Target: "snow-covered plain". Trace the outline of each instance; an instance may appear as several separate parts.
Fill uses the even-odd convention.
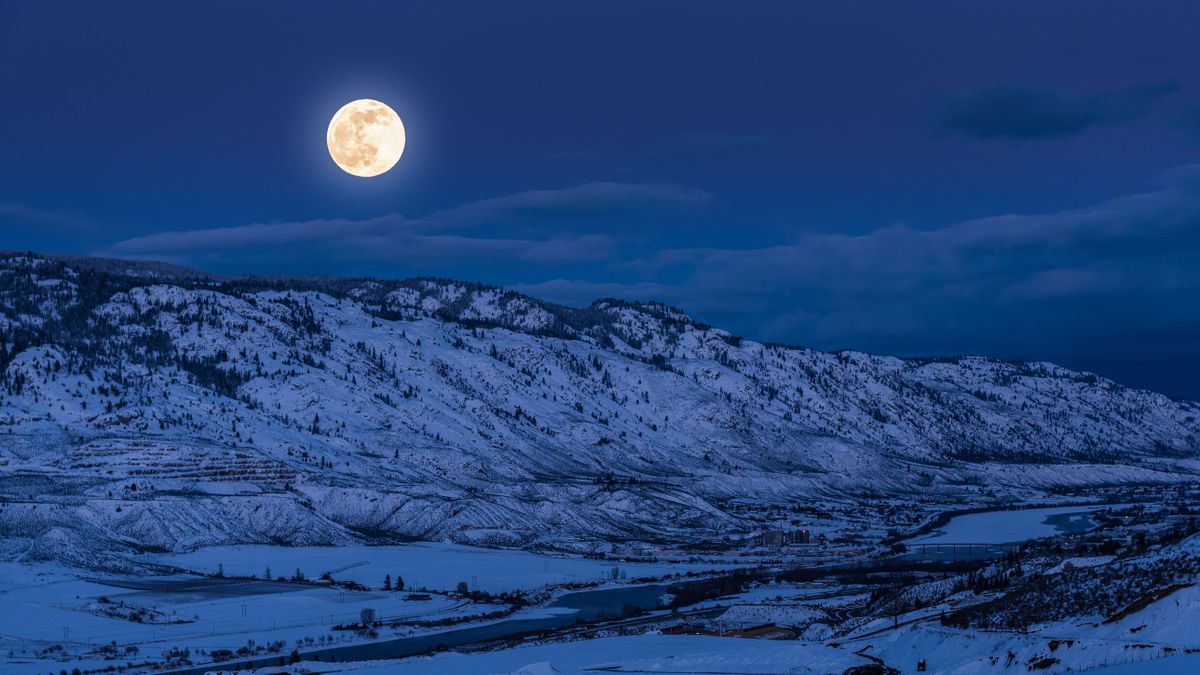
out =
[[[212,650],[279,643],[276,653],[286,655],[293,647],[312,648],[338,646],[370,639],[386,640],[448,629],[417,625],[449,619],[466,620],[505,610],[508,605],[481,603],[437,593],[410,601],[408,592],[382,592],[385,576],[403,577],[407,587],[450,592],[461,580],[474,588],[494,593],[559,585],[611,583],[617,578],[661,577],[679,573],[712,571],[729,565],[704,563],[629,563],[442,544],[422,543],[398,546],[303,547],[265,546],[214,547],[185,554],[146,554],[140,562],[189,569],[209,575],[223,569],[224,579],[179,575],[131,580],[140,588],[129,588],[127,579],[89,578],[85,573],[53,563],[0,563],[0,673],[41,673],[58,662],[85,669],[156,660],[168,649],[189,650],[193,662],[204,663]],[[332,625],[357,623],[363,609],[371,609],[379,621],[402,620],[407,626],[381,628],[376,638],[331,629]],[[291,576],[300,569],[309,580],[327,573],[335,580],[358,582],[375,590],[359,591],[310,584],[264,581],[269,568],[272,579]],[[532,607],[510,616],[523,621],[568,611],[563,608]],[[96,649],[110,644],[123,655],[116,660],[104,660]],[[122,653],[131,644],[139,650],[128,657]]]
[[[1071,506],[1067,507],[994,511],[956,516],[940,529],[930,534],[911,540],[917,544],[959,544],[966,543],[989,544],[1005,544],[1054,535],[1062,531],[1060,524],[1050,519],[1058,516],[1084,525],[1091,520],[1089,513],[1111,506]]]
[[[521,550],[487,549],[453,544],[415,543],[410,545],[388,546],[295,547],[257,545],[202,548],[191,553],[148,556],[151,561],[207,574],[215,572],[222,564],[227,575],[261,577],[269,566],[275,575],[291,576],[298,568],[311,579],[329,571],[334,579],[354,581],[372,588],[383,587],[385,576],[402,577],[407,587],[451,591],[463,580],[473,589],[492,593],[531,589],[558,584],[591,583],[607,580],[652,577],[733,568],[729,563],[630,563],[575,557],[542,555]]]
[[[499,610],[504,606],[471,603],[436,594],[421,600],[407,600],[406,594],[351,591],[302,585],[279,584],[281,590],[264,593],[225,592],[219,595],[129,589],[81,578],[77,572],[50,564],[0,563],[0,673],[42,673],[55,664],[54,656],[37,658],[37,652],[57,644],[66,647],[70,667],[108,667],[115,662],[87,656],[100,646],[115,643],[121,651],[128,645],[138,646],[138,654],[123,660],[134,662],[160,659],[163,651],[174,648],[187,649],[195,654],[194,660],[204,661],[200,653],[222,648],[235,650],[251,641],[261,646],[282,640],[286,653],[300,640],[319,640],[319,644],[342,644],[357,638],[353,633],[330,631],[332,624],[358,622],[361,610],[370,607],[380,619],[433,620],[480,615]],[[103,610],[129,610],[144,609],[162,618],[137,621],[102,614]]]
[[[762,641],[700,636],[640,635],[522,647],[503,651],[473,654],[450,654],[376,663],[308,665],[314,673],[348,673],[354,675],[470,675],[518,673],[532,675],[609,672],[641,673],[759,675],[808,674],[831,675],[852,667],[871,663],[868,659],[817,643],[798,641]],[[258,674],[277,673],[279,669],[260,669]]]
[[[1045,626],[1031,633],[954,630],[927,622],[900,627],[894,632],[873,637],[869,642],[853,643],[856,647],[870,645],[866,653],[883,658],[888,664],[906,673],[913,670],[918,660],[925,660],[930,672],[948,675],[1009,675],[1017,673],[1042,672],[1052,675],[1069,672],[1087,672],[1139,675],[1143,673],[1186,674],[1200,672],[1194,668],[1198,654],[1183,655],[1183,648],[1172,642],[1158,642],[1150,627],[1144,638],[1129,634],[1122,639],[1062,635],[1056,626]],[[1178,616],[1177,621],[1191,621]],[[1086,635],[1086,631],[1072,631]]]

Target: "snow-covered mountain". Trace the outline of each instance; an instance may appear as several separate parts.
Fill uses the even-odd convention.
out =
[[[0,538],[9,556],[67,556],[81,547],[172,548],[238,542],[331,543],[378,536],[521,544],[588,540],[701,541],[745,531],[748,525],[724,505],[734,498],[786,503],[802,498],[888,494],[978,497],[1074,485],[1195,480],[1200,471],[1200,406],[1043,363],[1012,363],[983,358],[918,360],[760,344],[699,323],[669,306],[601,300],[582,310],[558,306],[498,288],[436,279],[222,278],[160,264],[10,253],[0,255]]]

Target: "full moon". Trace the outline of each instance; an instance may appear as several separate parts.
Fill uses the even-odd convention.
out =
[[[331,158],[344,172],[361,177],[372,177],[387,172],[396,164],[404,150],[406,139],[405,129],[400,118],[392,108],[382,102],[371,99],[358,99],[348,103],[339,109],[330,121],[327,132],[327,144]]]

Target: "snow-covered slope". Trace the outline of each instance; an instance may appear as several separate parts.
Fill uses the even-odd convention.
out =
[[[331,543],[373,536],[518,544],[541,540],[707,540],[746,529],[722,504],[733,497],[786,503],[797,495],[907,494],[1106,483],[1194,480],[1200,446],[1200,407],[1044,363],[1010,363],[981,358],[910,360],[849,352],[827,353],[742,340],[666,306],[603,300],[581,310],[557,306],[497,288],[433,279],[398,281],[306,278],[217,278],[164,265],[0,253],[0,534],[9,555],[63,555],[82,542],[167,549],[229,543]]]

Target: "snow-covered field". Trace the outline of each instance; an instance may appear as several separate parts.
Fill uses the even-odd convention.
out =
[[[128,582],[90,578],[80,571],[52,563],[0,563],[0,673],[40,673],[59,663],[84,669],[161,659],[164,651],[187,649],[193,662],[205,663],[211,650],[275,644],[274,654],[287,655],[294,647],[316,648],[360,642],[372,638],[349,631],[331,631],[332,625],[358,623],[362,609],[371,609],[379,620],[399,619],[412,623],[479,617],[506,609],[507,605],[480,603],[436,593],[411,601],[406,593],[381,591],[386,576],[403,579],[408,589],[452,590],[461,581],[487,592],[534,589],[557,584],[664,576],[725,566],[702,563],[631,564],[446,544],[424,543],[400,546],[290,547],[264,546],[215,547],[184,554],[146,555],[142,562],[169,564],[209,574],[223,568],[226,579],[177,576],[133,580],[149,589],[127,588]],[[357,591],[317,585],[262,581],[270,569],[271,578],[290,578],[298,569],[310,580],[327,573],[336,580],[357,582],[375,590]],[[444,628],[408,626],[381,628],[377,640],[406,637]],[[530,619],[565,610],[537,607],[520,610],[513,618]],[[97,649],[112,644],[119,658],[107,661]],[[234,576],[258,577],[253,581],[228,578]]]
[[[1115,621],[1081,615],[1032,626],[1028,632],[959,629],[940,624],[938,615],[996,595],[962,592],[900,616],[898,620],[879,612],[854,626],[852,607],[863,607],[869,594],[831,579],[819,582],[761,584],[684,609],[693,611],[723,605],[730,609],[692,618],[693,625],[727,629],[772,623],[799,628],[802,640],[765,641],[725,637],[660,635],[655,632],[677,620],[667,609],[658,611],[659,623],[634,623],[645,635],[615,636],[611,627],[589,641],[565,632],[556,643],[541,642],[496,651],[318,666],[311,672],[368,675],[420,673],[579,673],[595,671],[681,673],[838,673],[867,662],[854,652],[861,650],[907,672],[920,659],[928,659],[931,672],[978,675],[1039,671],[1054,675],[1138,662],[1112,671],[1116,675],[1139,675],[1146,672],[1185,672],[1192,660],[1175,656],[1200,645],[1194,617],[1200,604],[1200,590],[1188,585]],[[195,663],[209,663],[212,650],[275,645],[270,658],[284,657],[296,646],[303,651],[399,638],[444,639],[433,634],[453,628],[415,624],[437,619],[478,617],[501,607],[434,593],[427,599],[409,601],[406,594],[255,580],[201,579],[197,589],[183,592],[156,587],[132,591],[55,564],[0,563],[0,673],[38,673],[160,660],[168,649],[187,649]],[[187,559],[197,568],[222,566],[229,575],[271,567],[273,576],[288,576],[299,566],[310,579],[328,571],[334,578],[381,586],[380,574],[413,575],[420,585],[451,587],[477,567],[490,570],[492,582],[478,575],[479,585],[505,590],[514,578],[529,588],[541,569],[541,584],[591,578],[605,562],[442,544],[404,546],[289,549],[285,547],[223,547],[186,554],[153,556],[156,561]],[[354,623],[366,607],[384,619],[407,618],[406,625],[379,627],[377,636],[330,630],[331,623]],[[670,574],[680,565],[632,565],[626,574]],[[1165,555],[1195,554],[1200,547],[1199,538],[1163,550]],[[1112,563],[1104,557],[1074,557],[1076,571]],[[520,610],[512,619],[540,618],[559,609],[539,607]],[[134,621],[104,612],[142,607],[145,618]],[[113,643],[121,657],[105,661],[96,647]],[[212,593],[205,584],[245,586]],[[136,644],[139,652],[126,656],[124,648]],[[1141,554],[1153,563],[1159,553]],[[1064,573],[1046,566],[1056,578]]]
[[[1125,675],[1148,673],[1178,674],[1200,672],[1190,667],[1196,665],[1196,660],[1176,657],[1182,650],[1154,642],[1150,636],[1136,649],[1137,641],[1128,639],[1067,638],[1043,631],[1026,635],[1014,632],[964,631],[945,628],[929,622],[901,627],[894,632],[874,637],[869,642],[851,643],[870,648],[866,653],[883,658],[889,665],[910,673],[919,659],[925,659],[930,672],[948,675],[974,675],[1043,672],[1051,674],[1070,672],[1090,672]]]
[[[718,617],[721,626],[728,629],[747,628],[773,623],[782,626],[807,626],[813,623],[826,620],[826,614],[817,608],[801,604],[764,604],[739,604],[731,607]]]
[[[1069,506],[1066,507],[995,511],[957,516],[953,518],[941,529],[925,536],[913,539],[911,543],[926,544],[959,544],[963,543],[992,544],[1012,543],[1053,535],[1060,532],[1060,520],[1077,521],[1084,519],[1090,521],[1090,513],[1110,506]]]
[[[203,573],[213,573],[223,564],[226,575],[262,577],[269,566],[274,576],[290,576],[298,569],[311,579],[328,571],[334,579],[352,581],[374,588],[383,587],[385,576],[402,577],[407,588],[423,588],[452,591],[460,581],[465,581],[471,589],[495,593],[520,589],[525,590],[557,584],[600,581],[621,578],[660,577],[680,573],[729,568],[727,563],[627,563],[584,558],[542,555],[520,550],[487,549],[446,543],[415,543],[398,546],[293,547],[264,545],[212,547],[188,553],[149,556],[150,560]]]
[[[277,592],[240,594],[227,591],[218,595],[132,590],[80,578],[75,571],[47,564],[0,563],[0,673],[43,673],[56,662],[35,658],[38,652],[58,643],[71,655],[70,667],[105,667],[115,662],[85,656],[101,645],[117,644],[123,654],[125,646],[134,645],[139,649],[132,661],[159,659],[163,651],[178,647],[195,653],[194,660],[205,661],[199,654],[216,649],[236,649],[252,641],[260,646],[282,640],[285,654],[300,640],[312,639],[316,644],[342,644],[354,639],[354,633],[330,631],[332,624],[357,622],[363,609],[372,608],[380,619],[432,620],[479,615],[504,607],[476,604],[435,594],[424,600],[406,600],[406,594],[350,591],[302,585],[279,584],[283,589]],[[140,609],[145,610],[140,621],[104,614],[108,612],[128,616]]]
[[[688,674],[713,673],[769,675],[806,673],[826,675],[871,662],[849,652],[810,642],[746,640],[700,636],[639,635],[524,647],[502,651],[467,655],[449,654],[395,661],[353,664],[322,664],[311,671],[325,673],[351,673],[355,675],[458,675],[493,673],[516,673],[529,674],[619,672]],[[260,669],[261,674],[278,672],[278,669]]]

